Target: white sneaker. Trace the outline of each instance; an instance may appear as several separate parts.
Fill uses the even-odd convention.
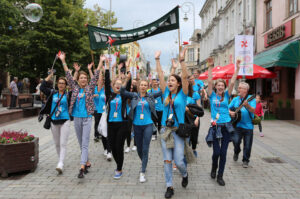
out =
[[[56,171],[59,173],[57,174],[62,174],[63,172],[63,163],[61,162],[59,162],[56,168]]]
[[[139,181],[142,183],[146,182],[145,173],[140,173]]]
[[[106,156],[107,156],[108,152],[107,154],[107,150],[104,150],[104,151],[103,155]]]
[[[124,152],[127,153],[131,152],[130,151],[130,148],[128,147],[127,147]]]
[[[112,154],[111,153],[107,153],[107,161],[111,161],[112,157]]]
[[[135,147],[134,145],[132,148],[132,151],[136,151],[137,149],[136,145]]]
[[[156,136],[154,134],[152,137],[152,141],[155,141],[156,140]]]

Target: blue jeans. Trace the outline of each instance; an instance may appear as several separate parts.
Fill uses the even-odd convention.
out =
[[[161,141],[162,148],[164,163],[164,170],[166,185],[168,187],[173,187],[172,174],[173,176],[172,160],[174,160],[176,165],[182,176],[182,177],[186,177],[187,175],[187,168],[185,163],[184,162],[184,139],[180,137],[174,132],[172,132],[172,133],[174,140],[174,148],[166,148],[166,144],[164,140],[162,138]],[[160,133],[164,133],[164,127],[163,126]]]
[[[240,128],[238,127],[234,133],[233,139],[234,151],[235,154],[239,154],[241,150],[240,146],[242,138],[243,140],[243,146],[244,144],[243,151],[243,157],[242,161],[245,162],[249,162],[250,157],[251,153],[252,146],[253,140],[253,129],[246,129]]]
[[[153,124],[149,124],[147,125],[140,125],[142,126],[137,125],[133,125],[134,129],[134,139],[136,143],[137,149],[138,154],[142,162],[142,167],[141,172],[144,173],[145,173],[148,161],[148,156],[150,143],[151,141],[153,126]]]
[[[218,174],[219,176],[223,176],[224,171],[226,162],[227,151],[230,140],[230,134],[225,126],[221,127],[222,138],[221,139],[217,139],[214,133],[213,144],[213,156],[212,154],[213,167],[218,168],[218,164],[219,165]]]

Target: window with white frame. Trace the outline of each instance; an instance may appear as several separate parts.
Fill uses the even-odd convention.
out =
[[[188,62],[193,62],[194,60],[194,48],[189,48],[188,51]]]
[[[289,0],[289,16],[291,16],[297,12],[298,10],[298,0]]]
[[[270,30],[268,29],[272,28],[272,0],[270,0],[266,2],[266,30]]]

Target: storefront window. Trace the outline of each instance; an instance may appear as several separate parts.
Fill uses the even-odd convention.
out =
[[[298,0],[289,0],[289,16],[291,16],[297,12],[298,10]]]
[[[288,80],[287,84],[288,98],[294,98],[295,96],[295,78],[296,70],[293,68],[287,68],[288,72],[288,74],[287,72],[288,76],[287,80]]]
[[[266,28],[267,30],[271,28],[272,28],[272,0],[268,1],[266,3]]]

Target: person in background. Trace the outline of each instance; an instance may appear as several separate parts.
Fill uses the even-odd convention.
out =
[[[10,107],[9,108],[11,109],[16,107],[16,104],[17,98],[19,94],[19,93],[17,85],[18,79],[17,77],[14,77],[13,81],[11,81],[9,88],[11,95]]]
[[[256,95],[256,105],[255,114],[258,116],[262,119],[262,118],[264,115],[263,109],[262,106],[261,99],[260,95]],[[258,124],[260,133],[260,137],[264,137],[264,134],[262,132],[262,126],[261,122]]]

